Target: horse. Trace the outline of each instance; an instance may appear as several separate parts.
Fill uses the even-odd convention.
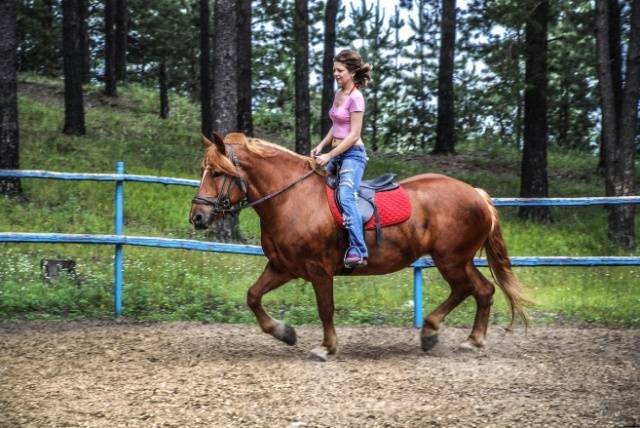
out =
[[[297,338],[295,329],[267,313],[260,302],[265,294],[296,278],[302,278],[312,284],[324,333],[322,343],[310,351],[312,355],[324,361],[338,350],[338,342],[333,320],[334,310],[333,285],[334,276],[346,273],[342,257],[348,245],[346,232],[336,222],[330,212],[325,191],[324,170],[319,170],[313,159],[260,139],[248,138],[243,133],[228,133],[224,139],[215,133],[212,141],[203,136],[204,154],[201,164],[201,178],[197,195],[192,199],[189,221],[196,229],[205,229],[215,221],[249,206],[259,215],[261,227],[261,244],[268,261],[263,272],[247,292],[247,304],[253,312],[262,331],[289,345],[295,345]],[[411,213],[408,220],[383,229],[383,241],[377,244],[374,231],[366,231],[365,238],[369,251],[368,265],[354,269],[352,275],[382,275],[406,268],[421,256],[430,255],[440,273],[450,286],[450,295],[425,317],[420,334],[421,349],[426,352],[436,345],[441,324],[447,315],[470,295],[476,300],[476,313],[471,333],[461,346],[472,351],[484,347],[495,286],[474,266],[473,257],[481,249],[485,250],[492,276],[507,298],[511,311],[511,324],[517,316],[528,324],[526,307],[529,303],[522,286],[512,270],[497,211],[487,192],[445,175],[428,173],[406,178],[399,183],[406,192],[411,202]]]

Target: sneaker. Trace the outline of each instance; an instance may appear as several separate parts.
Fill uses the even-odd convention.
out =
[[[362,267],[367,265],[367,258],[361,256],[359,251],[355,248],[351,247],[347,252],[344,258],[344,264],[346,268]]]

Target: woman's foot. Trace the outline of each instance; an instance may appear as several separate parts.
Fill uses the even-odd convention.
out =
[[[362,257],[361,253],[355,247],[351,247],[345,255],[344,260],[344,267],[349,268],[362,267],[367,265],[367,257]]]

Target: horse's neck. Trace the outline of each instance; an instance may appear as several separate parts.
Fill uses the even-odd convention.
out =
[[[244,171],[247,175],[249,188],[249,199],[253,201],[266,197],[287,187],[308,172],[305,161],[283,151],[272,157],[264,157],[251,153],[247,153],[247,161],[252,165]],[[302,183],[298,183],[275,197],[253,207],[264,222],[269,222],[284,213],[277,207],[294,198],[300,198],[297,187],[301,187]],[[308,177],[303,181],[307,181],[313,177]]]
[[[266,196],[283,188],[308,171],[303,160],[297,158],[285,152],[279,153],[272,157],[262,157],[256,154],[250,153],[246,153],[246,158],[251,165],[245,172],[248,178],[249,184],[253,194],[249,195],[252,199],[258,199]]]

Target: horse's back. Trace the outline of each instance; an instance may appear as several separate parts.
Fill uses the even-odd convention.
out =
[[[441,208],[447,204],[452,209],[468,208],[472,206],[476,206],[484,210],[488,207],[481,193],[469,184],[455,178],[440,174],[428,173],[410,177],[401,181],[400,184],[409,194],[416,198],[416,202],[432,202]],[[432,209],[433,205],[429,204]]]
[[[455,178],[440,174],[427,173],[407,178],[400,183],[407,192],[412,202],[412,217],[414,221],[429,230],[432,250],[436,252],[452,251],[455,246],[465,243],[475,247],[483,243],[491,229],[492,221],[491,208],[481,193],[469,184]]]

